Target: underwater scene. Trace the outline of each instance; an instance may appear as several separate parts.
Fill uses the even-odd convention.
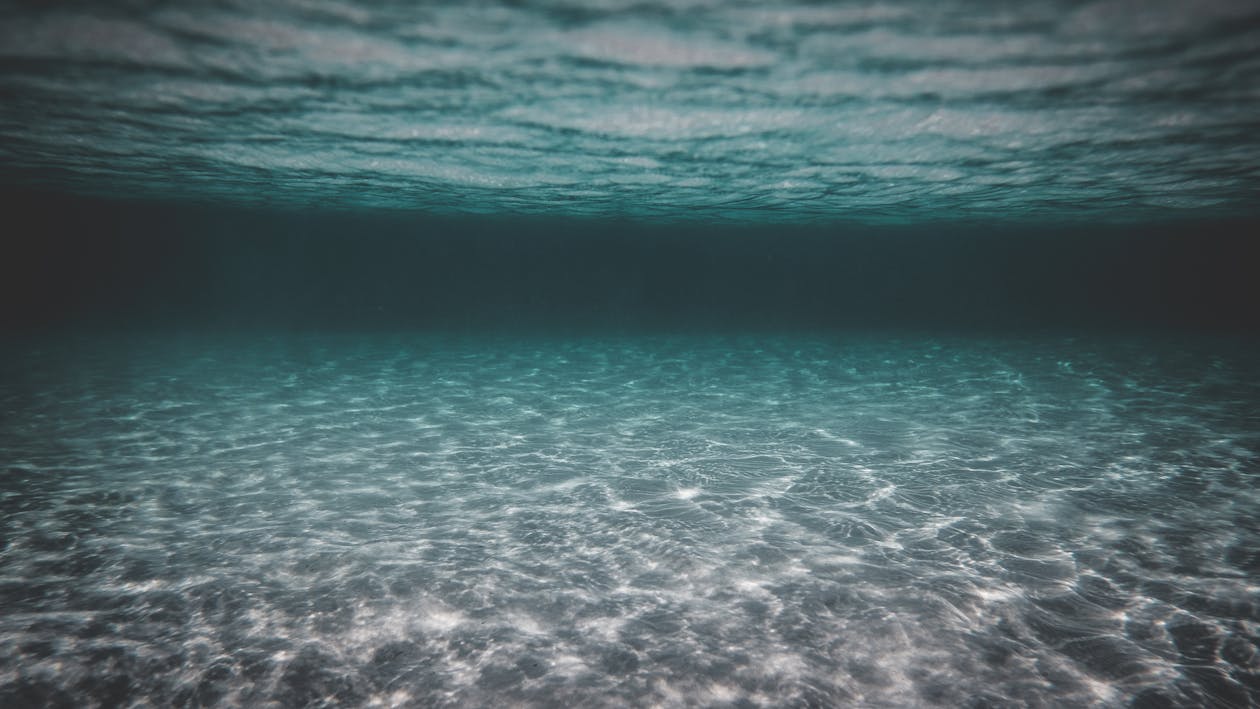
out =
[[[0,707],[1260,707],[1260,6],[1239,0],[850,3],[625,0],[432,3],[279,0],[268,2],[0,3]]]
[[[1192,352],[1163,343],[994,338],[774,337],[471,338],[356,336],[133,337],[58,342],[5,361],[23,379],[5,390],[4,550],[0,629],[9,705],[472,706],[483,705],[870,706],[1247,706],[1256,696],[1260,555],[1256,353],[1217,343]]]

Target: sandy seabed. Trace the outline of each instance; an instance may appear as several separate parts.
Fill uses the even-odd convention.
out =
[[[0,385],[0,702],[7,706],[484,706],[489,705],[924,706],[1247,705],[1260,700],[1260,362],[1247,343],[1045,338],[737,337],[484,338],[358,334],[278,337],[125,336],[12,342],[2,352],[7,375]]]

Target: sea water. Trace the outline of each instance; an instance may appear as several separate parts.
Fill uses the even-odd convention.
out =
[[[917,223],[942,219],[1112,221],[1221,213],[1253,215],[1257,191],[1260,13],[1248,0],[1201,0],[1192,8],[1174,0],[1045,0],[1017,3],[895,0],[850,4],[700,0],[552,0],[428,3],[285,0],[264,3],[130,0],[111,4],[0,2],[0,183],[43,184],[97,194],[161,196],[268,205],[421,210],[440,213],[578,215],[727,223],[747,221]]]
[[[527,0],[442,3],[324,0],[0,3],[0,707],[1153,707],[1260,706],[1260,5],[1246,0],[1077,0],[824,3],[698,0]]]
[[[7,705],[473,706],[478,705],[947,706],[1248,705],[1260,680],[1259,362],[1254,350],[1224,339],[1196,345],[1139,338],[768,336],[509,337],[361,334],[236,337],[135,335],[46,341],[6,349],[4,367],[25,375],[0,387],[3,532],[0,571],[0,652]]]

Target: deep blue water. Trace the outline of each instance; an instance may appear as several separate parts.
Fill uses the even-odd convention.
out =
[[[666,707],[1260,707],[1260,32],[1260,11],[1250,2],[886,2],[858,4],[700,2],[135,2],[0,4],[0,707],[662,706]]]

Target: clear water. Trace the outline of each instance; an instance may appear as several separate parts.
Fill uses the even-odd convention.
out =
[[[1228,340],[821,336],[452,337],[363,333],[343,336],[84,336],[9,343],[3,367],[24,374],[1,383],[0,696],[6,706],[485,706],[1125,706],[1249,706],[1260,690],[1260,360],[1248,343]]]
[[[469,706],[1260,707],[1260,9],[1255,0],[1079,0],[826,3],[705,0],[524,0],[451,3],[335,0],[0,3],[0,707],[464,707]]]

